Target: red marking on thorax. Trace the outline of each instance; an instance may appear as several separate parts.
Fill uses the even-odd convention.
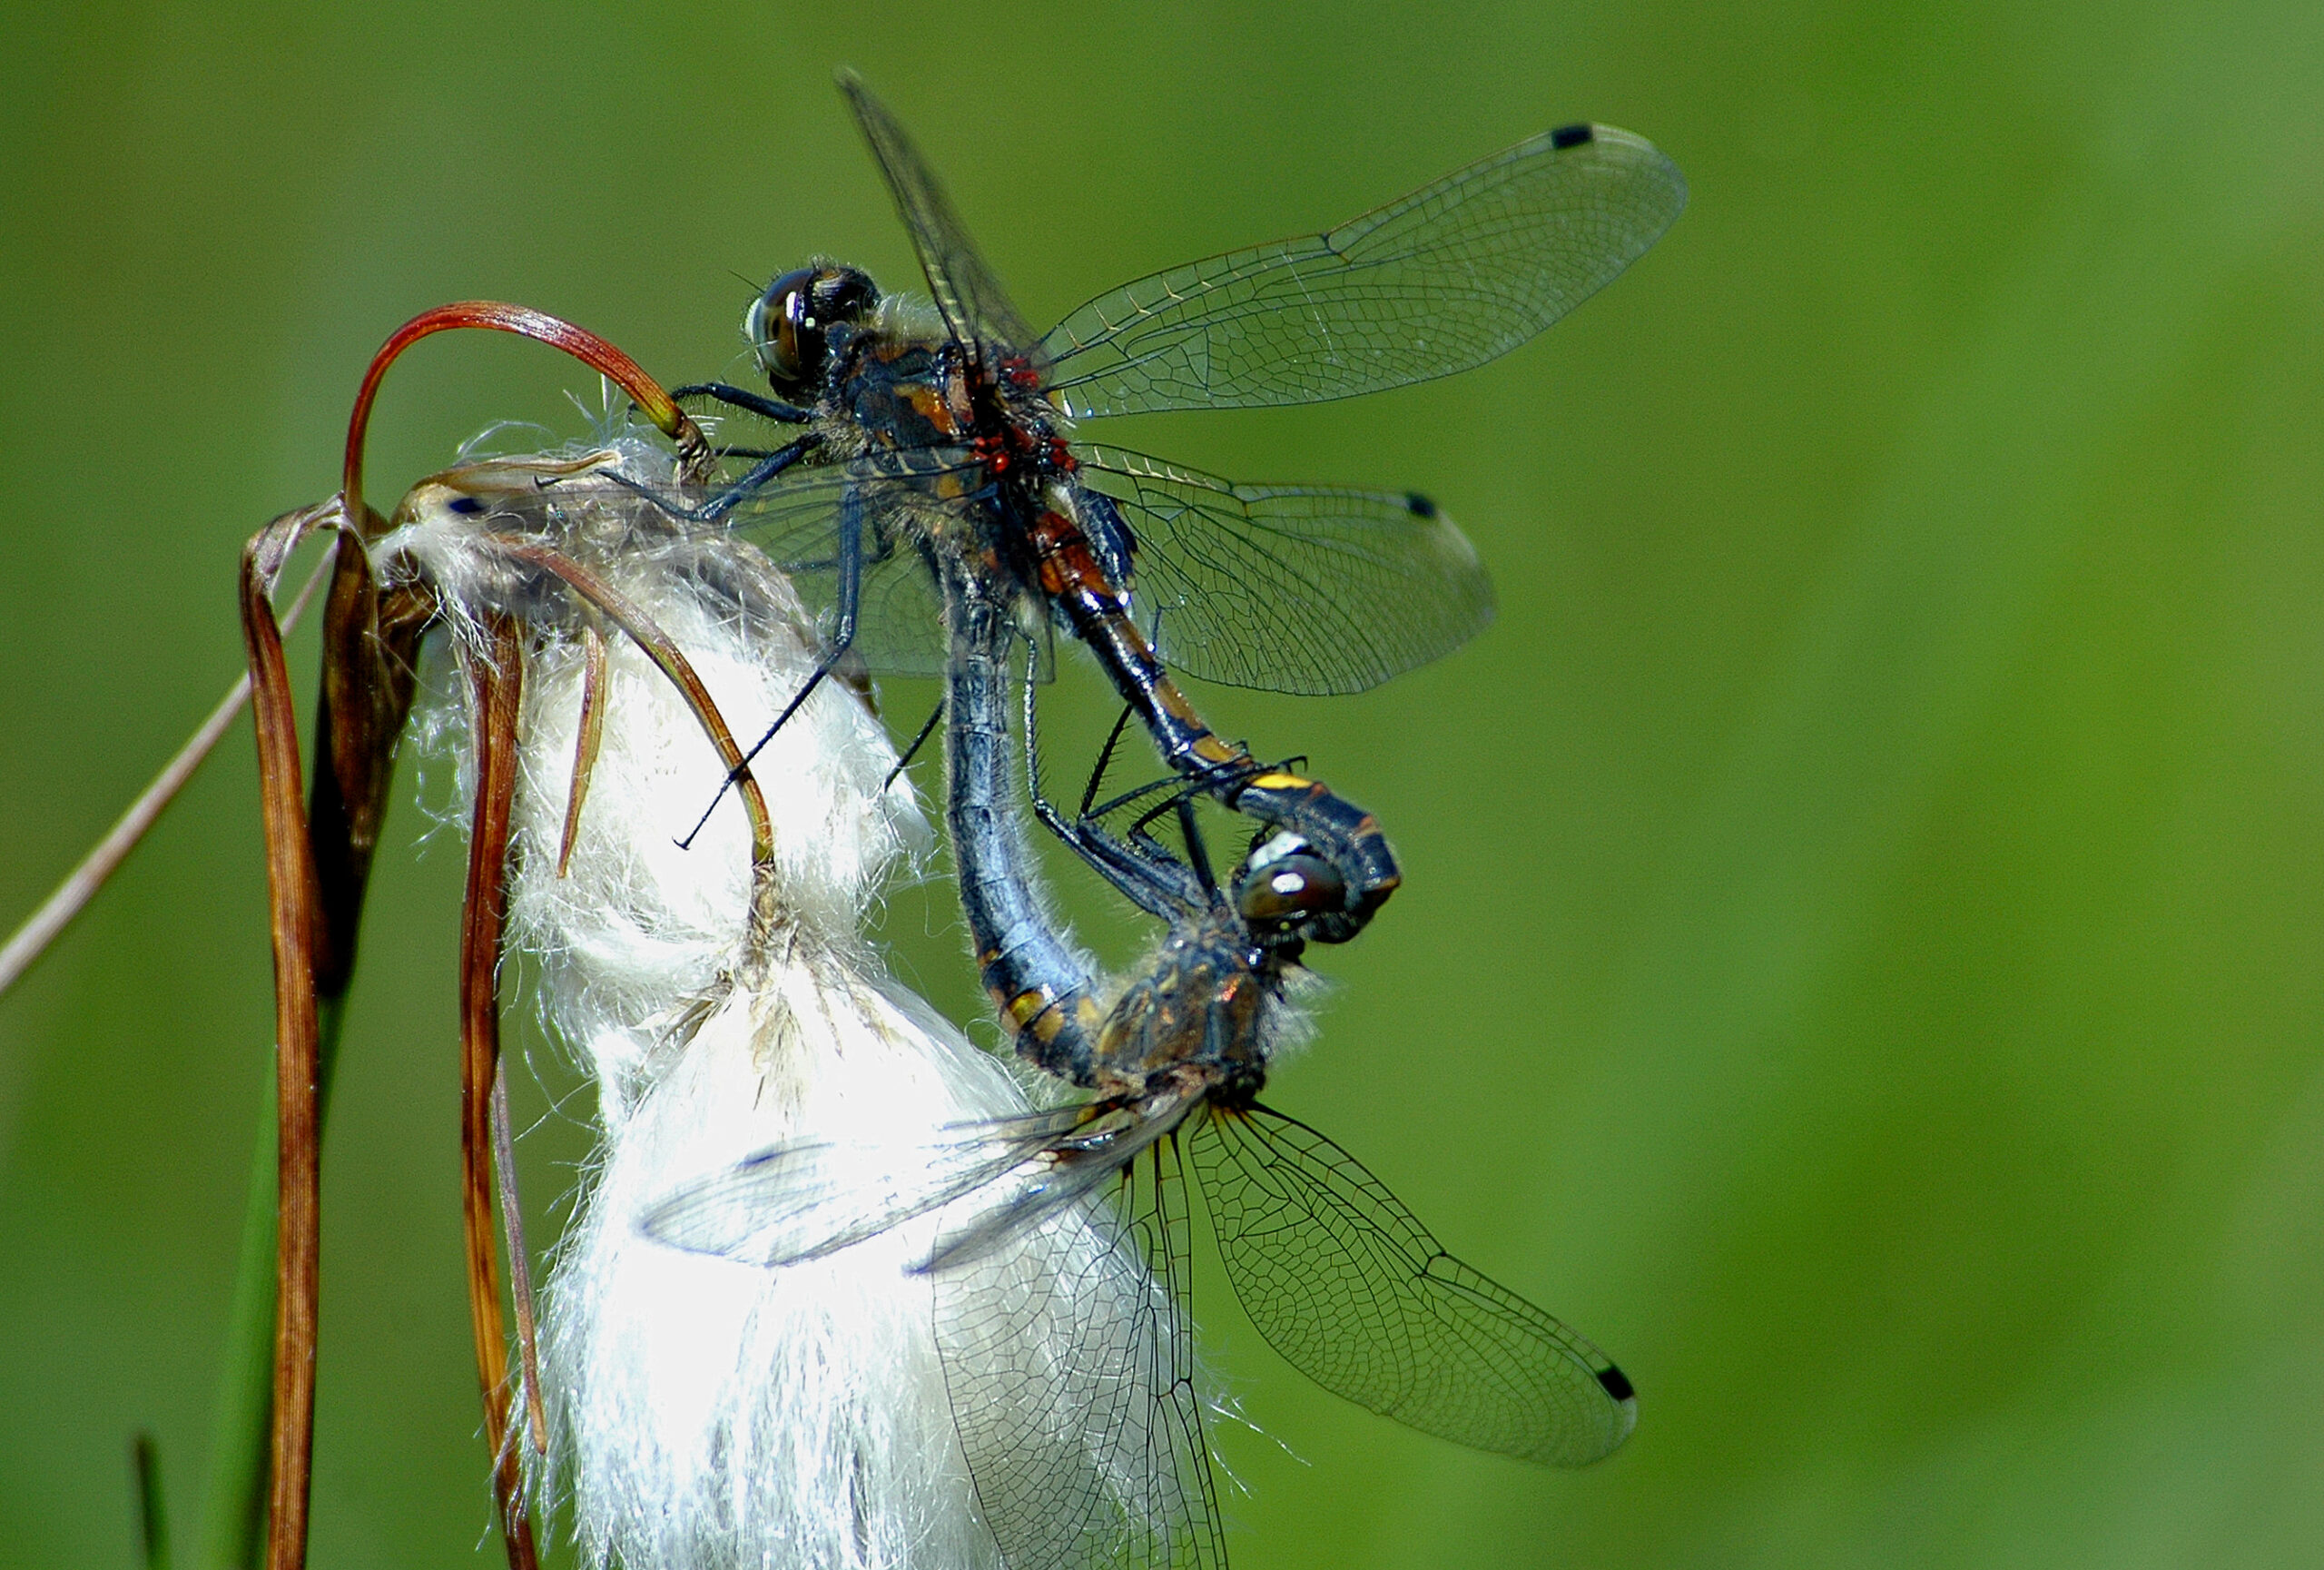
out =
[[[970,443],[978,461],[996,477],[1023,466],[1038,472],[1072,472],[1077,466],[1065,441],[1049,434],[1039,423],[1018,413],[1003,390],[1038,388],[1040,375],[1025,357],[1016,356],[988,371],[971,365],[951,380],[958,411],[954,430],[974,432]]]
[[[970,448],[978,462],[994,476],[1006,474],[1013,465],[1014,459],[1007,435],[996,432],[979,435],[970,442]]]

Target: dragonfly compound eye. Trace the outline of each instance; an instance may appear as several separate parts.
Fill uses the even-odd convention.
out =
[[[1248,866],[1236,885],[1236,908],[1246,922],[1260,929],[1295,926],[1309,916],[1335,913],[1345,907],[1346,894],[1344,882],[1324,859],[1304,850]]]
[[[868,276],[852,268],[822,266],[793,270],[775,279],[746,313],[745,331],[771,382],[778,388],[797,387],[815,381],[822,373],[827,354],[829,328],[841,322],[855,323],[877,302],[877,289]]]

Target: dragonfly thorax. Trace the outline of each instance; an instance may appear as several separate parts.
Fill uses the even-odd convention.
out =
[[[967,389],[949,344],[869,329],[842,329],[832,332],[827,385],[818,407],[819,427],[835,455],[852,456],[878,449],[894,450],[964,445],[974,439]]]
[[[1284,1002],[1279,964],[1271,953],[1253,945],[1239,920],[1216,911],[1208,918],[1173,930],[1154,959],[1121,992],[1100,1030],[1094,1068],[1098,1093],[1136,1099],[1174,1083],[1199,1083],[1211,1099],[1232,1104],[1246,1102],[1264,1086],[1268,1049],[1277,1036]]]

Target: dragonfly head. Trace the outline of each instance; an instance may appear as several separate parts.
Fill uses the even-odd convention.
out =
[[[1287,952],[1284,957],[1295,957],[1305,929],[1316,919],[1342,911],[1346,903],[1346,884],[1338,872],[1296,834],[1279,833],[1256,844],[1236,878],[1234,895],[1236,911],[1264,947]]]
[[[825,263],[792,271],[777,277],[746,311],[743,330],[774,390],[793,396],[819,385],[828,358],[830,329],[839,324],[859,324],[876,306],[880,293],[870,276],[854,268]]]

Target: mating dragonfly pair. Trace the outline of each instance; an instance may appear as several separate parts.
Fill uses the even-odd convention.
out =
[[[1676,167],[1639,138],[1587,124],[1542,133],[1333,231],[1187,263],[1098,296],[1038,337],[1019,318],[902,129],[855,78],[842,78],[927,275],[933,310],[883,292],[856,269],[822,263],[776,278],[744,321],[773,396],[715,382],[684,390],[799,431],[781,446],[730,449],[726,484],[653,499],[676,516],[732,526],[762,547],[827,614],[828,649],[797,701],[845,660],[946,682],[947,807],[965,913],[987,990],[1022,1056],[1089,1094],[1074,1106],[969,1128],[906,1153],[841,1141],[784,1145],[671,1196],[645,1222],[665,1242],[772,1267],[824,1256],[932,1212],[942,1218],[930,1258],[956,1421],[979,1432],[978,1500],[1010,1570],[1100,1563],[1225,1565],[1188,1337],[1186,1168],[1192,1168],[1237,1298],[1271,1345],[1324,1387],[1430,1433],[1536,1461],[1581,1466],[1617,1447],[1635,1420],[1630,1381],[1581,1336],[1452,1258],[1373,1176],[1324,1136],[1258,1103],[1274,1042],[1291,1024],[1303,945],[1353,937],[1401,875],[1376,822],[1327,788],[1215,736],[1168,673],[1295,693],[1356,692],[1457,647],[1491,620],[1491,588],[1468,541],[1422,497],[1338,488],[1244,486],[1072,437],[1074,420],[1121,413],[1322,401],[1477,366],[1527,340],[1618,274],[1669,226],[1685,201]],[[1087,1214],[1157,1282],[1073,1415],[1034,1410],[990,1360],[954,1356],[1072,1305],[1073,1279],[995,1280],[979,1266],[1065,1214]],[[1097,793],[1121,727],[1072,815],[1040,795],[1033,688],[1055,628],[1089,648],[1174,775],[1105,805]],[[1038,817],[1125,895],[1167,923],[1166,943],[1144,970],[1108,990],[1050,920],[1014,831],[1020,766]],[[1222,883],[1195,821],[1198,795],[1255,820],[1250,850]],[[1147,1474],[1105,1494],[1050,1452],[1099,1437]],[[1174,816],[1183,844],[1172,851],[1153,830]]]

